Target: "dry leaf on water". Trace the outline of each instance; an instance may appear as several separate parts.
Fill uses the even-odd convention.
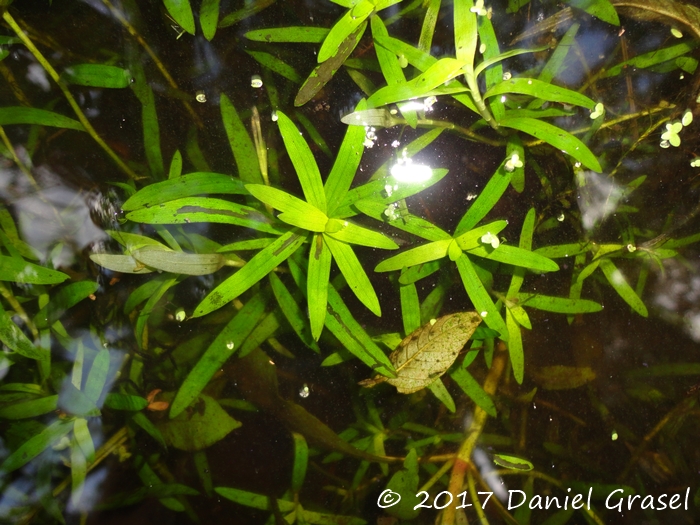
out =
[[[397,388],[398,392],[408,394],[422,389],[444,374],[453,363],[461,350],[483,319],[475,312],[459,312],[444,316],[418,329],[404,339],[392,353],[390,359],[396,370],[397,378],[390,378],[380,376],[362,381],[358,384],[367,387],[371,387],[382,382],[387,381]]]

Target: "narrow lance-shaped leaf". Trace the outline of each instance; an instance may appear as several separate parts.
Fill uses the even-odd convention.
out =
[[[301,340],[310,348],[317,352],[321,351],[312,336],[307,323],[306,316],[298,304],[281,279],[272,271],[269,275],[270,284],[278,304],[283,314]]]
[[[245,305],[228,323],[217,336],[189,373],[177,393],[170,409],[170,418],[178,416],[193,400],[194,401],[215,374],[232,354],[240,347],[253,329],[257,325],[265,310],[265,300],[258,294],[248,301]]]
[[[198,306],[193,313],[193,317],[200,317],[221,307],[247,290],[290,256],[305,241],[305,236],[298,234],[294,230],[281,236],[274,242],[254,256],[248,263],[214,289]]]
[[[319,208],[285,192],[269,186],[253,184],[250,184],[245,187],[251,194],[264,203],[283,212],[284,217],[279,216],[280,220],[310,231],[321,232],[325,230],[328,218]]]
[[[328,287],[332,256],[329,248],[325,242],[322,234],[316,234],[313,238],[309,254],[309,260],[307,282],[307,291],[309,315],[313,339],[318,340],[323,329],[327,313]]]
[[[417,247],[385,260],[378,264],[374,271],[381,272],[398,270],[404,267],[409,267],[435,260],[440,259],[446,256],[449,245],[452,243],[452,239],[445,239]]]
[[[641,299],[627,281],[622,273],[609,258],[601,258],[599,265],[605,276],[608,281],[624,301],[635,311],[640,315],[644,317],[648,317],[648,312],[646,307]]]
[[[20,468],[33,459],[51,445],[70,432],[73,427],[72,420],[59,420],[54,422],[39,433],[26,441],[9,456],[5,460],[0,467],[0,471],[8,473]]]
[[[336,72],[358,44],[367,26],[366,22],[360,25],[356,31],[348,36],[340,45],[336,54],[316,67],[311,73],[300,89],[294,101],[294,106],[301,106],[313,98],[332,78]]]
[[[525,117],[515,117],[503,119],[498,123],[502,126],[515,129],[522,131],[548,143],[558,149],[563,151],[590,169],[597,172],[601,172],[602,168],[598,160],[588,147],[578,138],[562,129],[541,120]]]
[[[286,149],[294,166],[307,202],[325,214],[327,210],[325,194],[319,170],[312,153],[296,126],[286,115],[278,111],[278,123]]]
[[[381,311],[378,299],[375,291],[361,264],[350,246],[342,241],[338,241],[324,234],[324,240],[331,252],[341,272],[345,278],[348,284],[359,300],[377,316],[381,316]]]
[[[45,359],[49,352],[47,350],[34,346],[24,333],[12,320],[8,312],[5,311],[0,302],[0,341],[13,351],[23,356],[31,359],[40,360]]]
[[[364,22],[374,9],[374,4],[369,0],[360,0],[349,9],[331,29],[319,51],[317,59],[318,63],[322,63],[338,53],[340,45]]]
[[[0,125],[27,124],[33,125],[48,126],[85,131],[83,126],[79,121],[54,112],[49,111],[36,108],[22,107],[23,106],[16,107],[13,106],[0,108]]]
[[[468,371],[461,367],[455,367],[450,373],[451,377],[470,398],[490,416],[495,417],[497,413],[494,403],[490,396],[485,392],[481,386]]]
[[[244,36],[250,40],[270,43],[274,42],[291,43],[318,43],[322,42],[329,32],[329,28],[317,27],[291,26],[290,27],[272,28],[255,30],[247,32]]]
[[[394,352],[390,355],[390,359],[396,370],[397,378],[388,378],[381,376],[360,382],[364,386],[371,387],[383,381],[387,381],[397,388],[398,392],[406,394],[415,392],[425,387],[444,374],[454,361],[462,348],[473,334],[482,319],[476,312],[461,312],[444,316],[418,329],[405,338]]]
[[[390,249],[398,249],[398,245],[383,234],[354,224],[346,220],[330,219],[326,228],[326,234],[337,240],[348,243],[377,248]]]
[[[218,22],[219,14],[219,8],[220,0],[203,0],[200,9],[200,22],[205,38],[210,41],[212,40],[215,34]]]
[[[168,12],[179,26],[190,34],[195,35],[195,26],[193,13],[189,0],[163,0],[166,8]]]
[[[488,326],[495,331],[499,332],[501,339],[508,341],[508,332],[504,321],[499,312],[478,276],[471,262],[465,253],[455,261],[457,265],[463,284],[468,295],[477,310]]]
[[[226,95],[222,94],[220,100],[221,113],[224,126],[235,160],[239,177],[243,182],[260,184],[264,183],[260,169],[257,154],[253,142],[240,117],[234,105]]]
[[[488,90],[483,96],[486,98],[510,93],[523,94],[532,96],[541,99],[564,104],[576,105],[592,110],[596,103],[591,99],[583,94],[536,79],[532,78],[512,78],[497,84]]]
[[[504,169],[505,160],[495,172],[483,190],[472,204],[460,221],[453,236],[457,237],[465,233],[470,230],[483,219],[499,200],[507,188],[511,180],[511,174]]]
[[[506,322],[509,336],[508,345],[509,354],[514,376],[518,384],[522,384],[524,377],[524,355],[521,330],[520,326],[514,318],[510,310],[506,308]]]
[[[109,88],[125,88],[130,85],[132,78],[130,73],[126,70],[116,66],[97,64],[78,64],[66,68],[62,76],[63,79],[73,84],[92,87]]]
[[[55,284],[60,283],[69,278],[67,274],[41,266],[27,262],[20,258],[0,255],[0,267],[2,267],[2,272],[0,272],[0,281],[6,281],[29,284]]]

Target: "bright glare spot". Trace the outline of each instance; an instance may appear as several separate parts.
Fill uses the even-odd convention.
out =
[[[480,314],[481,317],[483,318],[487,317],[488,313],[487,311],[482,311]]]
[[[404,149],[402,158],[399,158],[396,164],[390,170],[391,175],[399,182],[412,183],[424,182],[430,179],[432,175],[432,170],[429,166],[416,164],[412,164],[412,159],[408,158],[406,150]]]
[[[394,148],[398,148],[400,146],[400,142],[398,140],[394,140],[391,144],[392,147]]]
[[[508,98],[504,95],[502,95],[500,100],[501,100],[502,103],[505,103],[507,99]]]
[[[475,193],[468,193],[466,199],[467,201],[471,201],[477,198],[477,194]]]
[[[299,396],[303,398],[307,398],[309,395],[310,393],[310,389],[309,388],[305,383],[302,388],[299,391]]]
[[[387,184],[384,189],[385,189],[386,196],[389,197],[392,195],[393,191],[393,186],[389,184]]]
[[[480,46],[479,51],[483,55],[486,50],[486,46],[483,42]]]
[[[226,347],[230,350],[233,350],[234,348],[234,343],[233,341],[229,341],[226,343]]]
[[[263,86],[263,82],[260,76],[258,75],[253,75],[251,78],[251,87],[256,88],[260,88]]]
[[[470,12],[476,13],[479,16],[485,16],[489,14],[489,10],[488,12],[484,7],[484,0],[477,0],[475,6],[471,8],[470,7]]]

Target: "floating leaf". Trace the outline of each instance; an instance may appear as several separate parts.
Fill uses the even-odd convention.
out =
[[[400,393],[413,393],[429,385],[437,378],[443,375],[456,359],[459,352],[472,335],[483,319],[475,312],[458,312],[440,318],[433,323],[429,323],[420,328],[404,339],[396,350],[390,355],[390,359],[396,370],[397,378],[377,377],[363,381],[361,385],[371,387],[381,382],[386,381],[395,386]]]
[[[493,459],[495,464],[512,470],[529,471],[534,469],[534,465],[529,461],[515,456],[500,454],[495,454]]]
[[[59,284],[70,277],[64,273],[46,268],[35,264],[29,263],[18,257],[13,257],[0,255],[0,266],[3,270],[0,274],[0,281],[10,281],[18,283],[33,284]]]

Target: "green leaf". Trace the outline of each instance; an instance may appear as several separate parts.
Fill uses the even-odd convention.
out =
[[[534,465],[529,461],[515,456],[502,454],[494,454],[493,459],[495,464],[509,469],[523,471],[530,471],[534,469]]]
[[[421,327],[420,306],[417,289],[413,283],[403,284],[399,286],[401,306],[401,310],[404,332],[406,334],[410,334]]]
[[[272,219],[255,209],[250,207],[225,200],[205,197],[185,197],[147,208],[141,208],[127,213],[126,218],[135,222],[150,224],[169,224],[210,223],[219,223],[243,226],[267,233],[279,234],[280,230],[274,228]]]
[[[195,35],[195,24],[192,9],[189,0],[163,0],[165,6],[168,12],[179,26],[190,34]]]
[[[504,220],[498,220],[471,230],[461,235],[455,239],[457,243],[462,250],[471,250],[484,245],[482,238],[485,235],[491,234],[493,236],[497,236],[509,224]]]
[[[216,400],[201,393],[198,401],[204,404],[202,410],[193,410],[189,412],[182,412],[176,417],[163,421],[157,425],[167,443],[177,449],[191,452],[205,449],[223,439],[233,430],[240,427],[241,423],[230,416],[219,404]]]
[[[76,418],[74,424],[74,428],[73,430],[76,443],[80,448],[88,463],[92,463],[95,458],[95,454],[94,443],[89,429],[87,420],[84,418]]]
[[[27,440],[8,457],[5,460],[0,467],[0,471],[8,473],[20,468],[37,456],[51,445],[69,433],[73,427],[73,421],[69,419],[67,420],[59,420],[44,428],[40,433],[35,435]]]
[[[106,349],[102,349],[97,354],[93,362],[83,388],[85,394],[93,403],[97,403],[106,385],[110,362],[110,352]]]
[[[134,70],[135,82],[131,87],[139,99],[142,105],[142,129],[145,153],[147,162],[153,178],[157,180],[164,178],[164,167],[160,139],[160,129],[155,101],[155,96],[152,88],[147,82],[145,75],[142,70]]]
[[[282,312],[292,328],[302,341],[302,342],[319,354],[320,350],[313,337],[306,322],[306,316],[294,298],[280,278],[273,272],[269,274],[271,287]],[[325,300],[324,302],[324,312],[325,310]]]
[[[225,258],[220,254],[193,254],[168,250],[163,250],[156,247],[148,246],[132,251],[132,255],[138,262],[155,269],[162,271],[186,275],[207,275],[215,272],[224,266]]]
[[[238,114],[235,107],[227,96],[222,93],[220,99],[220,104],[223,123],[235,160],[238,171],[239,178],[245,183],[250,183],[261,184],[265,182],[260,171],[260,167],[256,150],[252,140]]]
[[[294,123],[280,111],[277,111],[278,123],[286,149],[294,166],[307,202],[325,214],[327,210],[325,194],[319,170],[315,160],[306,142],[302,137]]]
[[[166,202],[182,198],[205,194],[239,194],[244,195],[248,193],[242,181],[227,175],[208,172],[194,172],[188,174],[147,185],[133,195],[123,203],[122,208],[126,212],[146,207],[151,207]]]
[[[506,322],[509,336],[508,343],[508,348],[513,374],[518,384],[522,384],[524,377],[524,354],[522,342],[522,336],[520,326],[514,318],[510,309],[506,309]]]
[[[476,14],[470,10],[474,7],[472,0],[454,0],[454,33],[455,51],[457,59],[464,61],[468,70],[472,70],[476,52],[478,35],[477,20]]]
[[[25,401],[20,401],[0,408],[0,418],[14,420],[35,417],[57,410],[58,395],[53,395]]]
[[[417,77],[403,84],[398,84],[384,87],[375,92],[367,101],[369,107],[377,107],[396,102],[404,101],[414,98],[428,95],[433,90],[459,75],[463,72],[462,69],[465,65],[464,61],[451,58],[443,58],[436,63],[423,73]],[[466,89],[461,86],[460,90]]]
[[[358,44],[366,28],[367,23],[363,23],[341,43],[336,54],[316,67],[311,73],[300,89],[294,101],[295,106],[301,106],[316,96],[316,95],[331,79]]]
[[[535,308],[540,310],[567,314],[590,313],[597,312],[603,310],[602,305],[594,301],[582,299],[574,299],[549,296],[534,293],[518,293],[517,298],[520,305]]]
[[[278,218],[289,224],[308,230],[318,232],[324,232],[329,218],[318,208],[308,203],[281,190],[269,186],[253,184],[249,184],[245,187],[251,194],[259,200],[268,205],[283,212]]]
[[[438,62],[438,59],[429,54],[398,39],[382,34],[373,35],[376,45],[384,48],[399,57],[405,58],[408,63],[420,71],[425,71]]]
[[[301,490],[304,480],[308,463],[308,446],[303,435],[292,431],[292,435],[294,443],[294,458],[292,472],[292,481],[291,485],[292,491],[297,492]]]
[[[182,175],[182,155],[179,150],[176,150],[172,158],[170,166],[168,175],[168,179],[176,179]]]
[[[424,263],[445,257],[452,239],[445,239],[414,248],[379,263],[375,269],[376,272],[383,272],[387,271],[398,270],[404,267],[409,267]]]
[[[331,217],[347,193],[358,169],[364,150],[363,142],[365,137],[365,132],[363,128],[358,126],[349,126],[347,130],[332,169],[324,185],[324,190],[326,197],[328,209],[328,213]],[[363,110],[366,106],[366,102],[363,98],[357,105],[355,110]]]
[[[337,240],[347,243],[370,247],[388,249],[398,249],[398,245],[383,234],[354,224],[346,220],[330,219],[326,229],[326,235],[332,237]]]
[[[86,281],[74,282],[63,287],[52,296],[48,304],[37,313],[35,317],[37,328],[45,328],[50,326],[63,315],[65,311],[96,292],[99,287],[98,282]]]
[[[484,99],[495,96],[511,93],[523,94],[550,101],[565,104],[581,106],[588,109],[593,109],[596,103],[588,97],[574,91],[532,78],[512,78],[497,84],[488,90],[483,96]]]
[[[405,77],[396,54],[388,50],[384,47],[380,45],[375,45],[375,51],[383,75],[386,81],[387,85],[393,85],[406,82]],[[381,18],[377,16],[373,16],[370,20],[373,38],[376,44],[378,38],[383,37],[388,38],[389,36],[386,27]]]
[[[465,393],[471,399],[488,414],[495,418],[497,414],[496,408],[491,398],[469,372],[460,366],[453,369],[450,373],[450,377],[456,382]]]
[[[13,321],[9,313],[5,311],[0,302],[0,341],[13,351],[29,359],[42,360],[46,359],[49,355],[49,350],[34,346],[24,333]]]
[[[375,7],[373,3],[369,0],[359,0],[343,15],[333,27],[325,39],[318,53],[318,63],[322,63],[337,54],[341,45],[367,18],[371,14]]]
[[[389,378],[380,376],[360,382],[361,386],[371,387],[381,382],[387,381],[397,388],[398,393],[410,394],[428,386],[437,378],[443,375],[456,359],[460,351],[473,334],[482,319],[476,312],[460,312],[444,316],[419,328],[405,338],[391,354],[390,359],[396,370],[397,378]]]
[[[108,393],[105,399],[104,406],[108,408],[116,410],[137,411],[145,409],[148,405],[148,400],[140,396],[115,393]]]
[[[351,289],[360,301],[377,316],[381,316],[381,311],[378,299],[375,291],[360,262],[349,245],[344,242],[336,240],[324,234],[324,241],[330,250],[333,257]]]
[[[519,118],[507,118],[500,121],[498,124],[504,127],[512,128],[529,134],[548,143],[557,149],[561,150],[580,162],[585,166],[592,170],[600,173],[603,169],[597,159],[586,145],[573,135],[551,124],[532,118],[521,117]]]
[[[0,267],[2,267],[2,272],[0,272],[0,281],[8,281],[17,283],[32,284],[55,284],[60,283],[69,278],[69,276],[61,272],[43,267],[35,264],[29,263],[20,258],[0,255]]]
[[[231,356],[243,343],[260,320],[265,310],[265,301],[258,293],[230,320],[213,341],[189,373],[175,396],[170,409],[170,418],[176,417],[198,397],[214,375]]]
[[[610,259],[604,258],[600,260],[599,265],[609,283],[628,305],[641,316],[646,317],[649,315],[646,307],[641,299],[634,290],[628,283],[624,276]]]
[[[203,0],[200,9],[200,23],[204,35],[207,40],[211,41],[216,33],[219,15],[219,8],[220,0]]]
[[[567,3],[573,7],[580,9],[597,18],[612,25],[618,26],[621,24],[614,6],[609,0],[567,0]],[[643,8],[644,3],[639,6]]]
[[[477,310],[484,320],[487,326],[495,331],[499,332],[501,339],[508,341],[508,332],[504,321],[477,274],[472,263],[464,253],[456,262],[463,284],[468,295]]]
[[[0,108],[0,125],[26,124],[64,128],[85,131],[83,125],[78,121],[60,114],[45,110],[21,106],[17,107],[7,106]]]
[[[328,289],[328,313],[325,320],[326,326],[341,342],[346,349],[375,371],[388,376],[395,377],[394,367],[387,357],[372,340],[362,327],[354,318],[334,287],[329,284]]]
[[[494,173],[482,191],[461,219],[454,233],[455,238],[457,238],[472,228],[482,220],[501,198],[511,181],[512,173],[507,172],[504,168],[505,160]]]
[[[122,273],[135,274],[142,274],[151,273],[154,271],[140,263],[130,255],[105,254],[101,253],[99,254],[91,254],[90,259],[95,263],[109,270]]]
[[[306,237],[293,231],[284,234],[266,248],[258,253],[245,265],[213,290],[198,306],[193,313],[193,317],[199,317],[215,310],[242,294],[285,260],[303,243]]]
[[[332,256],[329,247],[325,242],[323,234],[316,234],[313,239],[309,255],[309,260],[307,282],[307,290],[309,317],[313,339],[318,340],[323,329],[327,313],[328,289]]]
[[[554,261],[533,252],[509,245],[500,244],[497,249],[491,249],[493,247],[484,245],[468,250],[469,254],[497,261],[506,264],[527,268],[536,272],[547,272],[556,271],[560,268]]]
[[[263,66],[273,72],[278,74],[296,84],[301,84],[304,78],[291,66],[276,56],[267,52],[250,50],[245,51]]]
[[[389,220],[390,224],[398,228],[423,238],[430,241],[439,241],[452,238],[449,234],[429,221],[410,214],[402,214],[395,220]],[[383,221],[388,218],[386,214],[387,207],[383,202],[367,199],[355,202],[354,206],[363,213],[377,220]]]
[[[246,506],[258,509],[272,511],[273,509],[269,502],[269,496],[257,494],[233,488],[218,487],[214,489],[219,495],[236,503]],[[276,505],[280,512],[287,513],[295,509],[295,503],[291,501],[277,499]]]
[[[686,54],[693,50],[698,45],[697,42],[686,42],[651,51],[637,56],[607,69],[601,76],[601,79],[618,75],[629,68],[649,68],[653,66],[676,58]]]
[[[131,74],[126,70],[116,66],[96,64],[78,64],[66,68],[62,76],[63,79],[70,83],[83,86],[107,88],[125,88],[129,86],[132,80]]]
[[[256,41],[271,43],[277,42],[288,43],[321,43],[329,33],[329,28],[317,27],[291,26],[287,27],[263,29],[250,31],[244,34],[245,38]]]
[[[418,462],[416,449],[414,448],[409,451],[403,464],[404,468],[393,474],[386,486],[386,490],[390,490],[389,494],[398,494],[402,496],[400,500],[395,505],[386,507],[386,512],[390,515],[401,520],[409,521],[417,517],[420,511],[420,499],[417,495],[418,491],[419,475]]]
[[[456,409],[455,403],[452,397],[449,392],[440,378],[436,378],[432,383],[430,383],[427,387],[431,392],[451,413],[455,413]]]

